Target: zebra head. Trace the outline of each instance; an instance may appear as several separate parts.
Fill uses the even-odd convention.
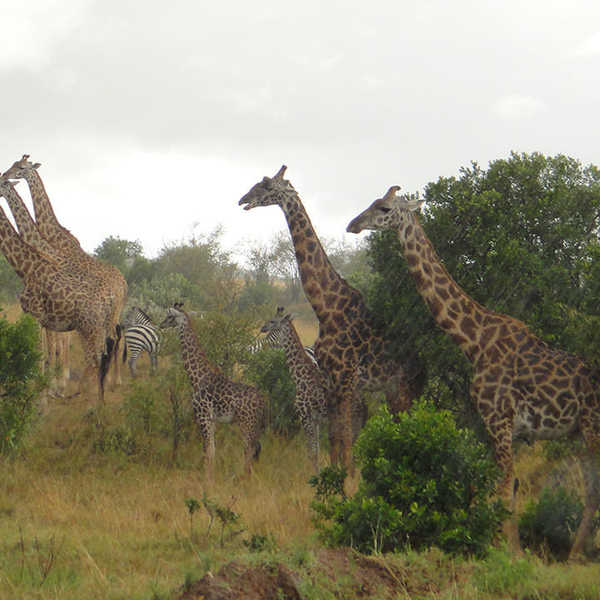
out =
[[[160,325],[160,328],[182,327],[186,324],[187,320],[187,316],[183,309],[183,303],[179,302],[174,304],[174,306],[168,309],[167,313],[165,318]]]

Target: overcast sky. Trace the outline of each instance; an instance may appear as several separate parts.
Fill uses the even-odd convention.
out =
[[[2,172],[25,152],[42,165],[40,171],[58,217],[91,253],[109,234],[142,243],[146,256],[154,257],[163,245],[207,233],[223,225],[225,247],[236,250],[249,240],[266,240],[286,225],[277,206],[244,212],[236,202],[255,182],[288,164],[287,176],[300,194],[319,235],[341,239],[348,221],[394,183],[415,192],[440,176],[457,175],[460,167],[507,157],[510,151],[568,155],[600,166],[599,116],[600,100],[600,3],[596,1],[481,0],[299,1],[185,0],[34,0],[1,4],[0,53],[2,120],[0,167]],[[28,200],[26,184],[17,189]]]

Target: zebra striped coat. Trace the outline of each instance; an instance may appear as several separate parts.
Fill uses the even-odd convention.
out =
[[[151,374],[155,374],[158,367],[158,354],[160,350],[160,336],[156,327],[149,316],[138,307],[133,307],[129,312],[123,325],[125,341],[123,355],[123,363],[127,358],[129,352],[128,366],[132,377],[136,377],[137,372],[136,367],[137,360],[142,352],[147,352],[150,359]]]

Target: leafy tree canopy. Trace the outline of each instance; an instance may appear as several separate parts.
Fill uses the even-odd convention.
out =
[[[487,307],[522,320],[537,334],[550,343],[592,359],[600,355],[599,321],[600,299],[600,247],[598,237],[600,221],[600,170],[592,165],[585,167],[575,159],[560,155],[549,157],[539,154],[512,154],[509,158],[492,162],[486,171],[474,162],[470,167],[461,169],[458,177],[442,177],[426,186],[425,194],[426,207],[420,221],[446,267],[465,292]],[[454,405],[466,400],[470,378],[469,365],[455,345],[437,327],[409,275],[395,232],[376,232],[369,237],[369,257],[376,275],[369,281],[367,292],[372,308],[386,324],[398,356],[411,356],[415,351],[427,371],[430,391]]]

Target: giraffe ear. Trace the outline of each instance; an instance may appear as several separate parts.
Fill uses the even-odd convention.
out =
[[[34,163],[33,166],[34,169],[38,169],[41,165],[41,163]]]
[[[411,200],[407,201],[407,205],[408,209],[414,212],[415,211],[419,210],[422,205],[424,204],[424,200],[420,200],[416,199],[415,200]]]
[[[396,197],[398,191],[401,189],[400,186],[394,185],[395,186],[391,186],[383,197],[384,200],[392,199],[392,198]]]
[[[282,166],[277,173],[274,178],[282,179],[287,167],[286,165],[282,165]]]

